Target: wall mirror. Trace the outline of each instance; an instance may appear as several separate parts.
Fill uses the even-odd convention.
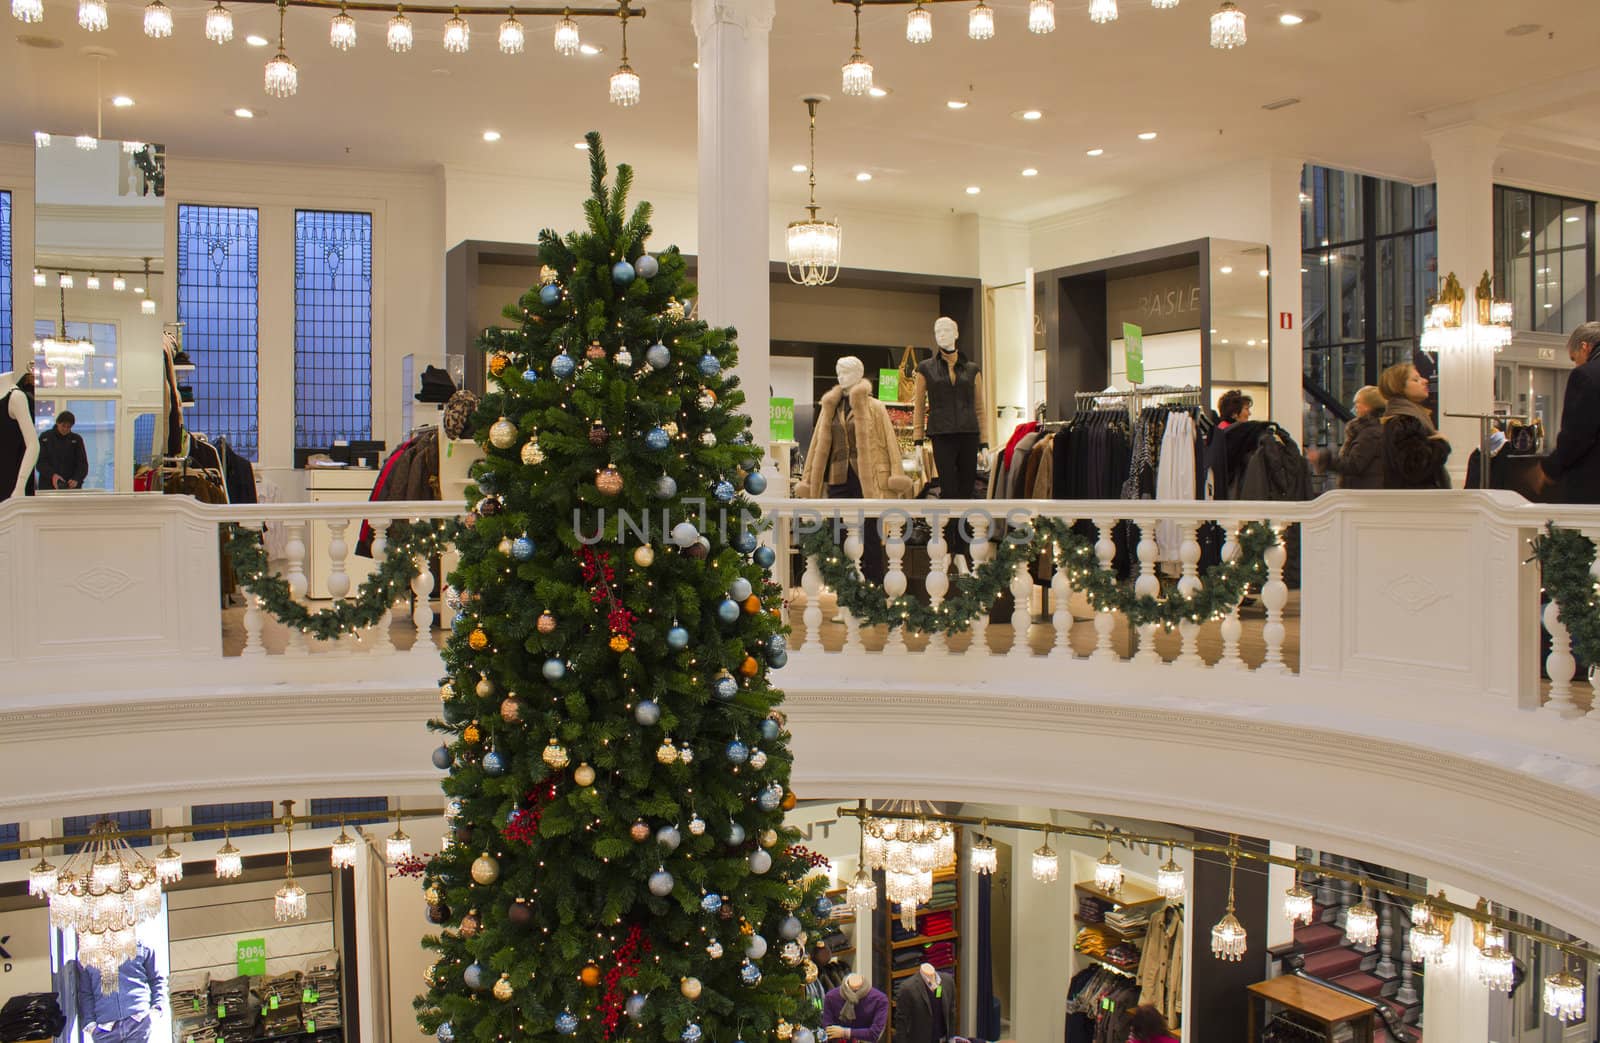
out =
[[[1264,244],[1218,239],[1210,240],[1210,380],[1212,406],[1225,391],[1236,388],[1253,398],[1252,420],[1269,420],[1270,350],[1270,270],[1268,249]]]
[[[164,246],[166,154],[163,145],[43,133],[36,138],[35,162],[34,353],[38,389],[36,419],[40,432],[50,429],[62,414],[70,411],[88,452],[90,467],[84,488],[102,490],[130,489],[136,462],[147,462],[156,450],[152,439],[162,422],[164,366],[159,298],[166,269]]]

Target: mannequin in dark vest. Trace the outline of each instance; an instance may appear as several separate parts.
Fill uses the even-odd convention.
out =
[[[33,413],[31,373],[23,368],[15,373],[0,373],[0,500],[25,495],[32,495],[34,491],[34,473],[39,454],[39,444]]]
[[[979,449],[987,444],[983,436],[985,413],[980,369],[975,363],[963,358],[957,349],[958,327],[954,320],[943,316],[934,323],[934,336],[938,349],[935,356],[917,365],[913,396],[913,437],[919,446],[926,437],[931,439],[942,499],[971,499],[974,495]]]

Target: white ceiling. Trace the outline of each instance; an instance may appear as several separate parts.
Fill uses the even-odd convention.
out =
[[[997,39],[979,44],[965,38],[965,5],[937,5],[934,43],[915,48],[903,38],[904,7],[866,11],[863,48],[891,95],[882,99],[844,98],[838,68],[850,51],[851,9],[821,0],[779,0],[772,42],[772,182],[777,199],[803,198],[805,177],[789,168],[805,161],[804,93],[831,94],[819,117],[819,194],[826,205],[971,211],[1019,220],[1039,217],[1175,177],[1185,170],[1268,154],[1289,154],[1422,180],[1431,175],[1421,113],[1514,92],[1537,94],[1541,82],[1592,70],[1600,17],[1597,0],[1372,0],[1240,0],[1250,19],[1250,45],[1236,52],[1216,52],[1206,44],[1210,0],[1184,0],[1176,11],[1152,11],[1147,0],[1122,0],[1123,17],[1108,27],[1087,22],[1087,0],[1057,0],[1058,32],[1039,38],[1025,32],[1026,0],[991,0],[999,18]],[[356,14],[361,36],[354,52],[337,53],[327,45],[327,14],[290,11],[287,48],[300,67],[301,92],[290,100],[268,99],[260,87],[269,50],[246,47],[245,33],[275,34],[276,11],[264,6],[235,7],[236,40],[220,48],[202,37],[204,0],[170,0],[178,22],[174,39],[151,41],[140,33],[140,0],[112,0],[110,31],[92,36],[75,26],[75,0],[45,0],[46,20],[32,27],[9,21],[0,48],[0,139],[22,142],[35,127],[75,133],[94,124],[95,60],[81,52],[88,45],[109,47],[101,93],[134,96],[133,109],[105,109],[105,136],[164,141],[172,155],[422,169],[438,165],[575,177],[573,145],[590,127],[604,132],[612,155],[648,169],[650,184],[692,192],[695,169],[695,44],[687,0],[653,0],[630,32],[630,58],[644,80],[642,105],[621,111],[606,101],[606,80],[617,59],[617,27],[606,20],[586,24],[586,35],[608,48],[599,57],[558,59],[549,44],[550,19],[529,20],[528,53],[512,58],[495,51],[495,18],[476,19],[469,55],[447,55],[438,45],[439,17],[417,16],[417,49],[405,56],[383,48],[384,14]],[[1538,129],[1600,150],[1600,87],[1594,96],[1542,116]],[[27,32],[63,41],[55,50],[23,46],[16,38]],[[1285,29],[1276,14],[1287,7],[1309,15],[1306,25]],[[1044,119],[1027,124],[1010,115],[1026,107],[1043,109]],[[1273,112],[1262,105],[1293,96],[1301,103]],[[230,115],[241,104],[260,114],[248,123]],[[491,126],[505,137],[491,146],[480,137]],[[949,111],[945,100],[967,96],[965,111]],[[1515,24],[1540,25],[1538,31],[1507,35]],[[1135,139],[1145,129],[1159,132],[1154,143]]]

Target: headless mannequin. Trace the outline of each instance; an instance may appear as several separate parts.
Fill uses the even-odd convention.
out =
[[[932,964],[924,963],[918,967],[918,974],[904,979],[895,991],[895,1043],[967,1043],[955,1032],[957,1012],[955,1007],[954,980],[951,975],[939,972]]]
[[[12,458],[0,458],[0,500],[32,494],[31,484],[39,454],[39,444],[31,406],[27,394],[19,385],[20,377],[15,373],[2,373],[0,377],[0,400],[5,406],[0,412],[0,424],[7,428],[0,436],[0,453]],[[18,469],[13,477],[10,470],[13,458]],[[20,446],[20,453],[16,452],[15,446]]]
[[[925,436],[932,438],[936,466],[940,477],[941,498],[954,499],[972,498],[979,447],[988,445],[984,432],[985,412],[980,370],[975,364],[962,358],[957,348],[959,326],[949,317],[941,317],[934,323],[934,337],[939,349],[935,357],[918,364],[913,391],[913,437],[920,446]]]
[[[879,990],[869,988],[862,974],[852,973],[845,978],[841,987],[831,990],[825,1000],[823,1012],[826,1040],[856,1040],[865,1043],[876,1043],[883,1034],[887,1024],[888,1004],[887,996]]]

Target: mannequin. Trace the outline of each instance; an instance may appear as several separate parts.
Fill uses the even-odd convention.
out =
[[[919,446],[926,436],[932,439],[934,461],[940,480],[940,497],[946,499],[970,499],[974,494],[978,452],[988,444],[984,434],[985,410],[979,366],[961,357],[956,345],[960,330],[954,320],[942,316],[934,323],[934,337],[939,349],[935,356],[918,364],[913,388],[913,437]]]
[[[919,965],[917,974],[904,979],[896,989],[894,1001],[895,1043],[958,1043],[964,1039],[956,1034],[957,1014],[954,979],[950,974],[940,972],[929,963]]]
[[[33,479],[39,453],[39,443],[34,421],[31,394],[32,378],[30,373],[0,373],[0,500],[34,493]]]
[[[837,385],[822,396],[797,495],[801,498],[905,498],[911,494],[911,480],[902,473],[900,452],[893,425],[883,404],[874,397],[872,383],[865,378],[861,359],[847,355],[836,363]]]
[[[852,973],[846,977],[841,985],[827,993],[823,1007],[823,1022],[826,1038],[830,1040],[847,1039],[876,1043],[882,1036],[887,1025],[889,1002],[883,991],[868,986],[861,973]]]

